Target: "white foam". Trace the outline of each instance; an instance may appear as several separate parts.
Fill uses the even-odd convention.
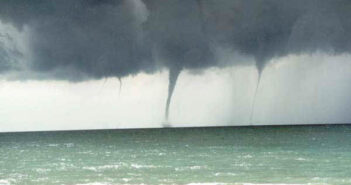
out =
[[[12,178],[8,179],[0,179],[0,185],[10,185],[17,182],[16,181],[16,180]]]
[[[83,169],[97,172],[98,171],[99,171],[107,169],[116,169],[120,168],[120,165],[115,164],[113,165],[108,165],[98,166],[94,167],[94,166],[87,167],[83,167]]]
[[[10,185],[10,181],[9,180],[1,179],[0,180],[0,185]]]
[[[134,168],[138,169],[143,168],[157,168],[157,166],[151,165],[145,165],[135,164],[131,164],[131,167]]]
[[[37,171],[36,172],[41,174],[44,173],[52,171],[50,170],[52,169],[42,168],[37,168],[33,170]]]

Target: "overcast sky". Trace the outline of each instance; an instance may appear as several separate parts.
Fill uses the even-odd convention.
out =
[[[298,0],[292,1],[270,0],[174,0],[170,1],[160,0],[68,0],[8,1],[0,1],[0,131],[85,129],[102,128],[130,128],[172,126],[193,126],[290,124],[350,123],[351,119],[350,97],[351,91],[351,0]]]

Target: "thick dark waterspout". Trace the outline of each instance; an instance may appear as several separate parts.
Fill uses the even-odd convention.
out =
[[[120,96],[122,89],[122,81],[121,77],[118,77],[119,83],[119,96]]]
[[[181,69],[179,68],[170,68],[169,73],[169,82],[168,91],[168,95],[166,103],[165,114],[165,120],[167,123],[169,116],[169,110],[172,96],[177,80],[178,77],[181,71]]]

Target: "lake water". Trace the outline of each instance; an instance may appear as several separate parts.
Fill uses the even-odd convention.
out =
[[[94,184],[98,185],[115,184],[254,184],[351,184],[351,125],[335,125],[333,126],[276,126],[252,127],[187,128],[148,129],[132,130],[116,130],[14,133],[0,133],[0,184]]]

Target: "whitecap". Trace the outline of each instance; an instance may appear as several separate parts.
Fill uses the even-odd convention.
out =
[[[10,185],[11,184],[9,180],[1,179],[0,180],[0,185]]]
[[[139,169],[142,168],[155,168],[158,166],[150,165],[146,165],[134,164],[129,165],[133,168]]]
[[[93,171],[95,172],[107,169],[116,169],[120,168],[120,165],[115,164],[113,165],[108,165],[98,166],[94,167],[94,166],[87,167],[83,167],[83,169]]]

